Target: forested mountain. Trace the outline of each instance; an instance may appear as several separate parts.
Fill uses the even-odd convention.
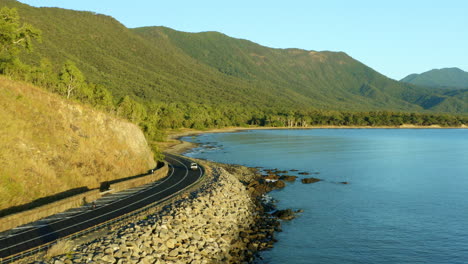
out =
[[[162,27],[153,27],[129,29],[111,17],[90,12],[81,12],[56,8],[36,8],[11,0],[0,0],[0,5],[17,8],[22,19],[42,31],[42,43],[35,46],[35,52],[24,56],[23,60],[30,64],[38,64],[45,58],[51,61],[53,65],[62,65],[68,60],[73,61],[91,83],[102,85],[112,92],[114,98],[121,98],[127,95],[141,103],[201,103],[212,106],[235,106],[262,109],[318,109],[359,111],[382,110],[416,112],[429,110],[455,112],[467,112],[463,94],[453,94],[398,82],[384,76],[341,52],[320,52],[295,49],[275,49],[262,46],[246,40],[232,38],[217,32],[185,33]]]
[[[412,94],[411,88],[399,84],[381,75],[350,57],[344,53],[307,51],[298,49],[275,49],[264,47],[250,41],[231,38],[218,32],[192,33],[185,33],[162,27],[135,28],[134,31],[156,44],[160,39],[167,39],[186,54],[201,63],[215,69],[221,74],[259,83],[259,89],[265,87],[272,93],[290,91],[295,98],[301,97],[310,99],[312,105],[318,108],[333,109],[396,109],[417,110],[417,107],[402,99],[403,94]]]
[[[409,75],[401,80],[401,82],[409,83],[422,86],[438,88],[447,88],[468,89],[468,73],[458,68],[445,68],[441,69],[435,69],[419,74],[413,74]]]

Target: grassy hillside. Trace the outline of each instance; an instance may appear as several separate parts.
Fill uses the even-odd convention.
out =
[[[341,52],[319,52],[294,49],[272,49],[244,40],[236,39],[214,32],[190,34],[159,27],[128,29],[111,17],[88,12],[80,12],[55,8],[34,8],[12,0],[0,0],[1,5],[17,8],[23,20],[43,31],[43,43],[36,46],[36,54],[26,56],[27,61],[38,63],[41,57],[49,58],[58,66],[68,59],[74,61],[90,82],[104,85],[118,98],[129,95],[141,102],[179,102],[183,103],[194,102],[212,105],[226,105],[237,104],[251,107],[300,109],[305,108],[364,111],[373,110],[422,111],[436,108],[425,108],[423,100],[439,93],[427,89],[399,83],[384,76]]]
[[[146,171],[155,165],[152,154],[148,147],[142,132],[134,125],[81,105],[64,100],[58,96],[25,83],[12,81],[4,77],[0,76],[0,145],[0,210],[13,206],[24,204],[40,198],[81,187],[95,188],[99,186],[101,182],[135,175]]]
[[[454,89],[464,89],[468,88],[468,73],[458,68],[444,68],[442,69],[435,69],[419,74],[412,74],[402,79],[401,82],[430,87],[437,88]]]

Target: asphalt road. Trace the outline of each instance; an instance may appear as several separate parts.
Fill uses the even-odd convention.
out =
[[[72,234],[125,214],[136,210],[150,204],[163,200],[174,193],[185,188],[196,181],[202,176],[204,172],[203,168],[199,166],[198,170],[190,170],[190,160],[167,154],[166,155],[166,162],[168,162],[170,170],[167,177],[157,182],[151,187],[142,191],[105,205],[99,206],[95,209],[90,209],[68,218],[58,219],[39,226],[32,226],[24,229],[5,237],[0,237],[0,259],[37,247],[41,245]]]

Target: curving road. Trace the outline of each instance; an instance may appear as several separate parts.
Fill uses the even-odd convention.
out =
[[[1,259],[39,246],[41,245],[72,234],[128,213],[153,203],[163,201],[173,194],[189,186],[203,176],[204,171],[201,166],[196,170],[190,170],[190,160],[186,159],[166,153],[166,161],[169,165],[170,170],[167,177],[155,183],[150,187],[134,194],[102,206],[98,206],[95,210],[86,210],[80,213],[67,218],[57,219],[46,224],[23,229],[6,237],[0,237],[0,264]]]

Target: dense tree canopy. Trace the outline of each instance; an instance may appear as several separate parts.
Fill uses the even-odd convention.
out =
[[[17,59],[19,54],[22,50],[32,51],[33,43],[33,39],[40,40],[41,32],[39,30],[26,23],[21,24],[19,14],[15,8],[4,7],[0,9],[0,43],[1,47],[0,54],[0,69],[4,72],[9,67],[18,63]]]

